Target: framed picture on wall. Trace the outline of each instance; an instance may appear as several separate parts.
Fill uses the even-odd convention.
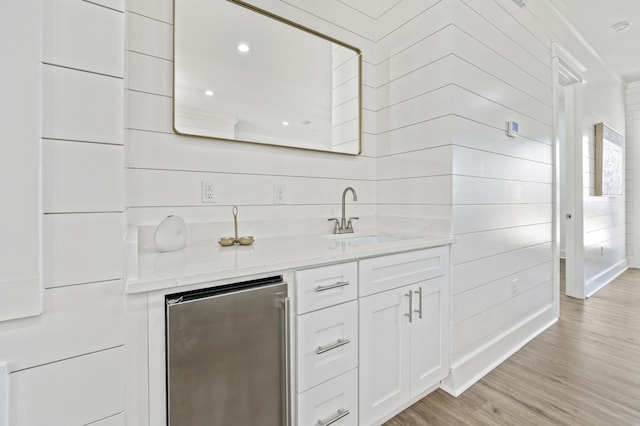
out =
[[[603,123],[596,123],[595,128],[595,196],[622,196],[623,192],[624,172],[624,136]]]

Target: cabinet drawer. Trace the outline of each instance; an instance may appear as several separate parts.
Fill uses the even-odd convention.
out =
[[[356,299],[357,295],[357,288],[358,270],[356,262],[350,262],[305,270],[295,271],[296,287],[296,313],[300,314]]]
[[[302,392],[327,380],[337,376],[356,367],[358,358],[358,309],[356,300],[347,303],[300,316],[297,319],[297,368],[298,392]]]
[[[298,418],[297,424],[301,426],[306,425],[314,426],[330,424],[331,420],[341,416],[341,419],[333,423],[333,425],[354,426],[358,426],[357,368],[346,373],[307,391],[298,396]]]
[[[449,263],[449,253],[448,246],[443,246],[417,251],[367,259],[360,261],[359,276],[359,293],[360,297],[415,283],[447,274]]]

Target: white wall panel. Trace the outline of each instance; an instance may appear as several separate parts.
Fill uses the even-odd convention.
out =
[[[127,126],[130,129],[167,133],[173,133],[173,99],[169,97],[134,91],[129,91],[127,96],[129,108],[127,114],[128,117]]]
[[[124,6],[125,0],[91,0],[91,3],[104,6],[119,11],[124,11]]]
[[[389,204],[451,204],[452,188],[452,181],[451,176],[437,176],[433,177],[426,177],[402,179],[379,181],[377,187],[377,198],[380,203]]]
[[[442,146],[433,148],[386,156],[379,159],[377,165],[378,171],[377,175],[380,180],[446,175],[450,173],[452,160],[452,146]]]
[[[43,312],[40,317],[24,319],[11,323],[0,323],[0,359],[8,362],[10,371],[21,370],[113,347],[124,344],[125,325],[124,320],[124,286],[122,281],[111,281],[94,284],[45,289],[43,297]]]
[[[450,114],[452,110],[453,98],[455,89],[451,86],[445,87],[429,92],[379,110],[376,115],[377,121],[377,132],[381,133],[405,127]]]
[[[497,78],[493,76],[481,68],[457,57],[453,57],[451,63],[453,76],[456,84],[476,94],[508,108],[518,112],[542,123],[550,123],[552,118],[552,112],[551,105],[539,100],[520,88],[509,85]]]
[[[124,148],[119,145],[114,145],[72,142],[56,140],[44,140],[42,149],[43,161],[43,209],[45,213],[62,212],[79,212],[122,211],[124,207],[123,191],[124,185]]]
[[[402,97],[393,91],[394,82],[404,76],[410,75],[429,65],[434,65],[452,53],[452,26],[447,26],[403,50],[397,52],[379,64],[376,68],[378,87],[378,108],[394,103],[393,97]],[[439,87],[430,81],[423,81],[413,87],[424,91],[423,86],[429,85],[433,87]],[[451,79],[450,73],[442,75],[436,75],[438,79]]]
[[[310,2],[302,0],[281,0],[285,3],[317,17],[330,16],[338,16],[342,17],[333,24],[349,31],[354,31],[371,40],[375,40],[375,28],[370,17],[347,4],[342,2],[327,1],[323,2]],[[269,4],[262,5],[260,1],[251,1],[250,3],[268,10],[274,12]]]
[[[453,131],[454,117],[450,115],[430,120],[425,121],[391,131],[376,135],[377,151],[378,157],[426,149],[450,144],[452,139]]]
[[[168,60],[147,55],[134,52],[127,52],[127,76],[126,83],[128,89],[160,95],[173,97],[173,62]]]
[[[16,372],[10,375],[10,425],[17,426],[85,425],[114,415],[124,411],[124,349],[120,347]]]
[[[511,157],[496,153],[483,151],[464,147],[455,146],[453,149],[453,173],[457,175],[472,176],[499,179],[546,183],[552,183],[552,165],[534,161]]]
[[[547,262],[552,260],[552,245],[550,242],[523,248],[494,256],[483,258],[474,261],[452,266],[452,293],[457,294],[466,291],[475,287],[518,272],[526,269],[532,266]]]
[[[378,88],[378,109],[385,108],[407,101],[445,86],[451,84],[454,71],[453,65],[455,60],[451,55],[447,55],[433,62],[429,63],[403,75]],[[417,51],[412,50],[413,57],[421,57],[422,55]],[[403,65],[398,63],[399,68],[404,69]]]
[[[52,287],[91,282],[119,279],[123,278],[123,246],[125,226],[123,213],[79,213],[77,214],[53,214],[45,215],[43,227],[43,263],[45,287]]]
[[[126,422],[124,412],[119,414],[115,415],[93,423],[87,426],[125,426]]]
[[[498,204],[521,203],[548,203],[551,198],[552,185],[547,183],[524,182],[511,180],[494,179],[462,176],[453,176],[454,193],[453,197],[455,204]]]
[[[446,41],[448,37],[440,38],[439,33],[452,22],[452,0],[435,1],[431,0],[422,2],[400,2],[398,11],[403,11],[402,21],[398,22],[398,18],[393,16],[393,25],[382,33],[376,44],[375,56],[373,60],[378,66],[378,86],[418,67],[436,59],[443,55],[430,56],[429,50],[419,46],[424,46],[423,42],[430,43],[429,38],[441,41],[446,49],[443,53],[447,53],[451,50],[446,48],[451,44]],[[424,58],[415,57],[410,59],[409,47],[415,47],[424,54]],[[407,68],[395,67],[395,63],[407,64]],[[410,8],[416,8],[414,13],[408,13]],[[431,45],[436,51],[440,50],[435,45]],[[416,65],[411,65],[414,60]],[[395,62],[396,56],[399,62]]]
[[[4,41],[0,44],[0,55],[5,66],[0,68],[0,124],[3,133],[0,145],[0,192],[2,199],[0,206],[0,233],[3,242],[0,246],[0,321],[38,314],[41,310],[40,243],[40,179],[39,175],[40,153],[40,113],[41,79],[39,54],[41,37],[40,26],[40,1],[36,0],[3,3],[3,9],[0,20]]]
[[[508,156],[534,161],[551,165],[553,160],[553,147],[549,144],[532,140],[522,136],[518,138],[509,138],[506,133],[506,128],[496,128],[480,123],[459,117],[455,117],[453,123],[455,142],[457,146],[464,146],[481,150],[498,153]]]
[[[548,242],[552,240],[552,223],[540,224],[523,226],[465,234],[456,236],[458,243],[452,246],[452,262],[454,265],[515,250]]]
[[[370,158],[299,150],[253,144],[247,144],[192,137],[184,137],[173,134],[162,134],[140,131],[129,131],[128,146],[128,166],[132,168],[140,168],[178,170],[207,171],[222,173],[248,173],[281,176],[329,177],[351,179],[375,180],[375,160]]]
[[[129,13],[127,16],[127,38],[126,42],[128,50],[153,56],[164,59],[173,60],[173,26],[169,24],[141,15],[134,13]]]
[[[460,359],[466,352],[470,352],[476,347],[480,347],[488,342],[492,338],[499,336],[506,329],[505,324],[515,325],[528,315],[552,303],[553,299],[553,287],[551,282],[547,282],[502,303],[494,306],[490,309],[465,321],[453,326],[453,338],[452,342],[453,356]]]
[[[464,31],[457,27],[453,27],[452,32],[454,51],[461,59],[473,64],[508,84],[538,99],[547,105],[551,105],[552,101],[552,93],[551,80],[544,82],[525,72],[520,68],[518,64],[511,61],[509,57],[505,57],[500,51],[496,52]]]
[[[540,43],[538,41],[528,45],[524,48],[514,41],[511,37],[515,38],[520,35],[520,31],[515,35],[508,35],[500,29],[502,23],[495,22],[491,22],[467,5],[460,2],[454,2],[454,16],[456,26],[496,52],[502,56],[509,59],[512,63],[518,66],[522,72],[529,74],[535,78],[551,87],[551,54],[545,57],[541,56],[535,56],[526,49]]]
[[[501,204],[479,205],[455,205],[453,208],[453,214],[452,218],[453,226],[453,233],[457,235],[466,233],[520,226],[553,222],[553,206],[551,203],[539,204],[527,204]]]
[[[145,16],[168,23],[173,23],[174,1],[172,0],[127,0],[127,10],[136,13],[136,14]]]
[[[340,202],[344,187],[351,186],[357,191],[359,202],[375,203],[375,181],[362,181],[297,177],[277,177],[245,174],[213,173],[187,173],[180,171],[144,170],[131,169],[128,175],[130,204],[137,206],[202,206],[201,197],[201,181],[212,180],[215,186],[216,205],[270,205],[274,204],[273,188],[275,183],[286,185],[286,204],[309,204],[313,205]]]
[[[43,2],[43,45],[42,60],[47,63],[54,64],[63,64],[68,67],[114,76],[122,77],[124,72],[124,64],[122,50],[124,43],[124,13],[103,7],[97,7],[89,2],[74,0],[50,0]]]
[[[509,300],[536,287],[542,283],[550,282],[553,278],[553,273],[552,262],[546,262],[546,263],[524,270],[518,272],[454,296],[452,300],[452,324],[454,325],[466,320],[487,310],[496,305]]]
[[[548,65],[551,52],[550,41],[547,35],[545,42],[540,41],[528,28],[524,27],[496,1],[476,2],[472,0],[460,0],[476,12],[480,16],[491,23],[495,28],[513,40],[523,51],[527,52],[539,60],[539,61]]]
[[[514,120],[519,122],[520,135],[544,143],[550,144],[551,138],[551,122],[545,123],[532,118],[520,112],[520,110],[523,106],[524,101],[507,106],[501,105],[486,98],[478,95],[461,87],[453,86],[450,90],[454,105],[453,109],[456,114],[474,121],[486,124],[499,129],[506,129],[506,123],[510,120]]]
[[[124,123],[123,118],[123,80],[116,78],[69,69],[44,65],[43,70],[43,137],[47,138],[122,144]]]

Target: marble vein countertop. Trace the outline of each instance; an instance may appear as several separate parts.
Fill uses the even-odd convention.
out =
[[[240,246],[222,247],[216,242],[189,245],[181,250],[162,253],[155,251],[141,252],[137,254],[137,270],[126,278],[126,292],[130,294],[154,291],[225,279],[246,277],[260,274],[277,273],[310,267],[445,245],[454,242],[453,237],[442,235],[432,235],[410,236],[383,233],[380,238],[367,234],[286,236],[258,239],[251,246]]]

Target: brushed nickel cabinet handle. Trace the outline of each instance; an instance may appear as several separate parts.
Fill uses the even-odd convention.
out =
[[[336,288],[343,287],[344,287],[350,284],[350,282],[348,281],[338,281],[336,283],[324,286],[316,286],[315,288],[316,292],[320,292]]]
[[[339,339],[334,343],[324,346],[318,346],[315,352],[319,355],[328,351],[338,348],[347,344],[350,343],[350,339]]]
[[[351,412],[348,410],[340,409],[334,416],[328,419],[324,420],[318,420],[317,424],[319,425],[317,426],[328,426],[334,423],[348,415]]]
[[[409,313],[404,315],[409,317],[409,322],[412,323],[413,319],[413,291],[411,290],[410,289],[408,294],[405,294],[405,296],[409,297]]]
[[[422,289],[420,286],[416,293],[418,294],[419,298],[419,307],[416,311],[419,315],[419,319],[422,319],[423,317],[423,306]]]

